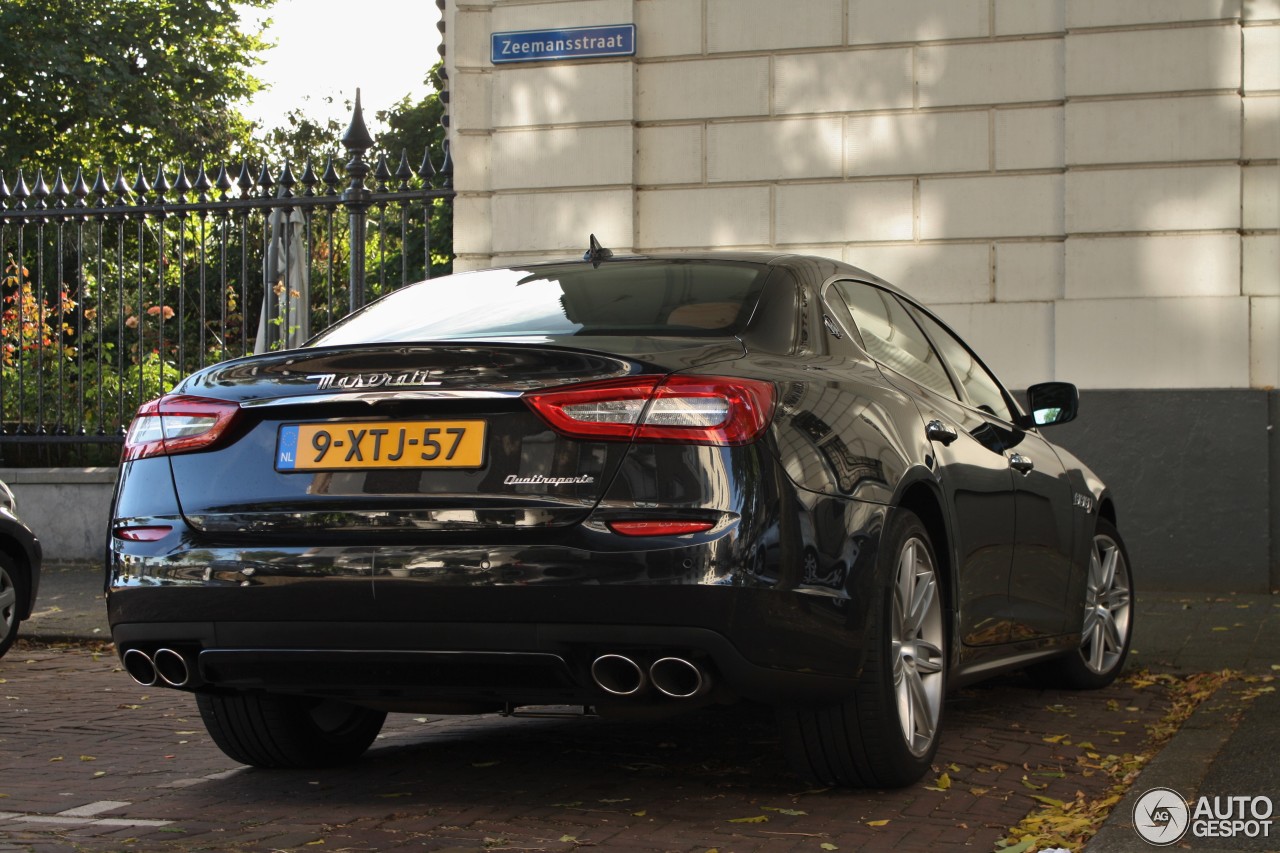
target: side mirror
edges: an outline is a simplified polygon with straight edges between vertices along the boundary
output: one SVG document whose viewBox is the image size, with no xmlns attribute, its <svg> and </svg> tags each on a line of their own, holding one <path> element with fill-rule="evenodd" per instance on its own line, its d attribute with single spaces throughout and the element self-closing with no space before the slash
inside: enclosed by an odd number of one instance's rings
<svg viewBox="0 0 1280 853">
<path fill-rule="evenodd" d="M 1077 415 L 1079 403 L 1079 392 L 1074 384 L 1063 382 L 1048 382 L 1034 385 L 1026 389 L 1031 423 L 1037 426 L 1046 426 L 1064 423 L 1073 420 Z"/>
</svg>

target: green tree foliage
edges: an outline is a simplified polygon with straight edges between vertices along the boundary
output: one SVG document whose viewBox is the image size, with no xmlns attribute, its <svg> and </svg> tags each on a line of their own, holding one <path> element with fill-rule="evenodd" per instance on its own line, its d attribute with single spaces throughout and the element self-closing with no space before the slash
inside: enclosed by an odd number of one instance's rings
<svg viewBox="0 0 1280 853">
<path fill-rule="evenodd" d="M 377 113 L 377 119 L 386 124 L 386 129 L 377 135 L 377 146 L 387 153 L 394 167 L 401 152 L 406 152 L 410 163 L 415 169 L 421 164 L 424 153 L 429 149 L 434 168 L 440 169 L 445 135 L 441 122 L 445 108 L 439 93 L 444 88 L 442 76 L 442 63 L 437 63 L 430 71 L 426 79 L 432 90 L 427 96 L 414 104 L 407 96 L 387 111 Z M 452 205 L 437 200 L 431 219 L 431 232 L 432 275 L 446 274 L 452 270 Z M 407 249 L 412 267 L 421 266 L 423 246 L 418 244 Z"/>
<path fill-rule="evenodd" d="M 433 168 L 438 170 L 442 167 L 445 133 L 442 123 L 444 106 L 439 93 L 444 87 L 441 62 L 429 70 L 425 81 L 432 90 L 416 102 L 407 95 L 389 109 L 378 111 L 374 117 L 382 129 L 375 134 L 375 148 L 366 158 L 374 164 L 380 154 L 385 154 L 390 168 L 395 172 L 403 152 L 415 174 L 429 149 Z M 348 158 L 339 141 L 347 125 L 334 119 L 316 120 L 299 107 L 286 114 L 282 124 L 266 132 L 258 149 L 260 155 L 277 164 L 289 162 L 297 176 L 309 161 L 319 175 L 330 155 L 340 169 Z M 392 231 L 386 251 L 382 244 L 368 246 L 371 285 L 376 285 L 383 267 L 397 272 L 401 267 L 403 253 L 411 270 L 424 270 L 421 217 L 419 211 L 410 215 L 408 231 L 420 236 L 402 247 L 394 233 L 400 229 L 396 222 L 385 223 Z M 431 276 L 447 274 L 452 269 L 452 207 L 437 199 L 432 209 L 430 240 L 432 259 Z M 371 239 L 376 238 L 379 212 L 376 208 L 371 212 Z"/>
<path fill-rule="evenodd" d="M 220 158 L 248 143 L 252 126 L 236 106 L 261 88 L 251 70 L 265 45 L 260 33 L 243 33 L 238 7 L 269 8 L 276 0 L 90 0 L 2 0 L 0 8 L 0 111 L 6 130 L 0 144 L 0 168 L 8 174 L 19 166 L 67 169 L 182 161 Z"/>
</svg>

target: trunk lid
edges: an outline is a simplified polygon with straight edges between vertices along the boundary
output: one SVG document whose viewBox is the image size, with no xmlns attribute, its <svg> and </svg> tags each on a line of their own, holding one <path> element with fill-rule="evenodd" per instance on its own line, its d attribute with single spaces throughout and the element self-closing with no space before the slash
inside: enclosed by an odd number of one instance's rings
<svg viewBox="0 0 1280 853">
<path fill-rule="evenodd" d="M 744 354 L 737 339 L 670 339 L 609 336 L 604 339 L 575 339 L 572 347 L 550 337 L 534 343 L 471 341 L 460 344 L 390 344 L 296 350 L 219 364 L 189 378 L 175 393 L 233 401 L 240 409 L 226 435 L 208 449 L 169 457 L 183 515 L 195 529 L 211 533 L 318 536 L 364 532 L 408 536 L 421 532 L 544 528 L 575 524 L 594 508 L 629 446 L 625 441 L 569 439 L 555 432 L 520 399 L 523 393 L 556 386 L 650 374 L 660 375 Z M 612 347 L 609 354 L 580 344 Z"/>
</svg>

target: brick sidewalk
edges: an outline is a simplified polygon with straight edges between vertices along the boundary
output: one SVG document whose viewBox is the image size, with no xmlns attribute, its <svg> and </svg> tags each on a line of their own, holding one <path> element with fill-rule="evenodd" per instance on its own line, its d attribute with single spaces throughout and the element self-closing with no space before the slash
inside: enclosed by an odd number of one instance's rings
<svg viewBox="0 0 1280 853">
<path fill-rule="evenodd" d="M 118 670 L 114 655 L 85 649 L 19 646 L 0 662 L 0 851 L 131 850 L 572 850 L 579 847 L 640 851 L 764 851 L 992 849 L 1008 828 L 1039 807 L 1034 795 L 1070 800 L 1080 791 L 1096 797 L 1111 784 L 1086 755 L 1136 752 L 1169 703 L 1161 685 L 1137 689 L 1125 682 L 1099 692 L 1040 691 L 1015 678 L 964 691 L 948 702 L 944 736 L 935 766 L 950 777 L 949 790 L 936 790 L 938 773 L 910 789 L 885 792 L 813 791 L 785 768 L 769 713 L 756 707 L 716 710 L 664 721 L 629 722 L 392 715 L 376 747 L 358 764 L 341 770 L 264 772 L 242 768 L 222 756 L 205 734 L 192 698 L 176 691 L 139 688 Z"/>
</svg>

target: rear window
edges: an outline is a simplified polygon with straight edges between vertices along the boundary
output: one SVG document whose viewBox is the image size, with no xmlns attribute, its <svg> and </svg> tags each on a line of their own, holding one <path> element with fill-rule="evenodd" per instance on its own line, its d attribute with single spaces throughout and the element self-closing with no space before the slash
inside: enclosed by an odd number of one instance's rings
<svg viewBox="0 0 1280 853">
<path fill-rule="evenodd" d="M 769 268 L 754 264 L 700 260 L 609 261 L 597 269 L 584 262 L 527 269 L 500 269 L 458 274 L 407 286 L 369 305 L 311 340 L 312 347 L 366 343 L 577 335 L 734 336 L 743 331 L 759 298 Z"/>
</svg>

